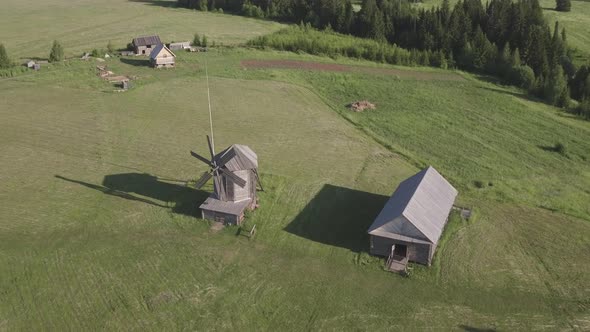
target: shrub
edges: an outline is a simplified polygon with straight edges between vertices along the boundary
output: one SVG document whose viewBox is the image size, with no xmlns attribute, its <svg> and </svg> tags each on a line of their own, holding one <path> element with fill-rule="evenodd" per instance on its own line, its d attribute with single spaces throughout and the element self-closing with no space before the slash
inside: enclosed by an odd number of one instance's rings
<svg viewBox="0 0 590 332">
<path fill-rule="evenodd" d="M 115 52 L 115 48 L 111 41 L 109 41 L 106 47 L 108 52 L 109 53 L 113 54 Z"/>
<path fill-rule="evenodd" d="M 6 50 L 3 44 L 0 44 L 0 69 L 5 69 L 11 67 L 11 63 L 6 51 Z"/>
<path fill-rule="evenodd" d="M 571 0 L 556 0 L 556 10 L 558 11 L 567 12 L 571 11 Z"/>
<path fill-rule="evenodd" d="M 64 58 L 64 53 L 63 48 L 60 43 L 56 40 L 55 40 L 51 49 L 49 57 L 49 61 L 52 62 L 58 62 L 63 60 Z"/>
<path fill-rule="evenodd" d="M 200 37 L 198 33 L 195 33 L 194 38 L 192 44 L 194 46 L 201 46 L 201 42 Z"/>
<path fill-rule="evenodd" d="M 518 65 L 520 66 L 513 67 L 509 79 L 510 83 L 520 87 L 527 90 L 531 90 L 535 83 L 535 75 L 532 68 L 525 65 Z"/>
<path fill-rule="evenodd" d="M 558 142 L 554 145 L 553 150 L 556 152 L 562 155 L 565 155 L 567 151 L 566 150 L 566 146 L 560 142 Z"/>
</svg>

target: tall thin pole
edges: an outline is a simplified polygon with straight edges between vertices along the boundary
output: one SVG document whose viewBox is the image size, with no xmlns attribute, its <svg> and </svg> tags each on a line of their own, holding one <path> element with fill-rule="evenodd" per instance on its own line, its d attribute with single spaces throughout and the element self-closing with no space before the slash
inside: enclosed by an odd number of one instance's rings
<svg viewBox="0 0 590 332">
<path fill-rule="evenodd" d="M 212 150 L 215 151 L 214 138 L 213 132 L 212 113 L 210 95 L 209 81 L 208 76 L 207 59 L 207 55 L 205 55 L 205 68 L 206 74 L 207 94 L 208 100 L 209 118 L 210 122 L 211 140 Z"/>
</svg>

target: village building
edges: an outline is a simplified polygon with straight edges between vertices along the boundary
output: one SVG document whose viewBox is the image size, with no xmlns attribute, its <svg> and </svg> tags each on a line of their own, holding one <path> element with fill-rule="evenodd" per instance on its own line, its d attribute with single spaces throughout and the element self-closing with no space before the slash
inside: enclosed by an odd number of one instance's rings
<svg viewBox="0 0 590 332">
<path fill-rule="evenodd" d="M 155 36 L 147 36 L 134 38 L 132 42 L 133 47 L 136 55 L 147 55 L 151 54 L 152 50 L 158 46 L 163 44 L 160 39 L 159 36 L 153 35 Z"/>
<path fill-rule="evenodd" d="M 191 46 L 189 41 L 185 41 L 187 42 L 180 42 L 170 43 L 168 47 L 169 49 L 173 51 L 182 50 L 190 50 Z"/>
<path fill-rule="evenodd" d="M 234 156 L 222 165 L 225 172 L 220 174 L 216 183 L 213 194 L 200 206 L 202 214 L 202 218 L 211 220 L 226 224 L 241 224 L 244 218 L 244 213 L 247 209 L 252 210 L 256 208 L 257 200 L 256 194 L 257 190 L 258 175 L 257 171 L 258 165 L 258 161 L 256 153 L 247 146 L 243 145 L 235 144 L 221 152 L 214 157 L 215 160 L 223 160 L 225 156 Z M 228 178 L 228 172 L 244 180 L 244 185 L 242 186 Z"/>
<path fill-rule="evenodd" d="M 427 265 L 431 264 L 438 243 L 451 211 L 458 192 L 440 173 L 430 166 L 405 180 L 400 184 L 368 230 L 370 238 L 370 254 L 388 257 L 387 267 L 393 271 L 405 271 L 407 262 L 411 261 Z"/>
<path fill-rule="evenodd" d="M 150 65 L 155 68 L 168 68 L 175 67 L 175 54 L 163 44 L 161 44 L 154 48 L 150 54 Z"/>
</svg>

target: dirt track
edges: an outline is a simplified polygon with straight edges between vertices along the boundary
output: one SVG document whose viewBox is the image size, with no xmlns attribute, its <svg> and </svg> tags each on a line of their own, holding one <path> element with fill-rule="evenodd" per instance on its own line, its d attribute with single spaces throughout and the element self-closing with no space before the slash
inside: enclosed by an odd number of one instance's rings
<svg viewBox="0 0 590 332">
<path fill-rule="evenodd" d="M 267 68 L 299 69 L 306 70 L 341 72 L 350 72 L 374 74 L 380 74 L 396 76 L 403 78 L 419 80 L 459 81 L 463 81 L 465 79 L 458 74 L 452 73 L 434 72 L 396 69 L 388 68 L 382 68 L 359 66 L 312 62 L 293 60 L 242 60 L 240 65 L 244 68 L 260 69 Z"/>
</svg>

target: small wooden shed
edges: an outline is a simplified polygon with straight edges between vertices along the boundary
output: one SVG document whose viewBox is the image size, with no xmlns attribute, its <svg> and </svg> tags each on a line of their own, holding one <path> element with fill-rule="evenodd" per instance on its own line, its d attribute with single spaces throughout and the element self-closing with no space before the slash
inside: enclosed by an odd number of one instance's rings
<svg viewBox="0 0 590 332">
<path fill-rule="evenodd" d="M 169 47 L 169 49 L 173 51 L 180 50 L 186 50 L 190 49 L 191 46 L 189 41 L 185 41 L 187 42 L 178 42 L 170 43 L 168 47 Z"/>
<path fill-rule="evenodd" d="M 136 55 L 147 55 L 151 54 L 152 50 L 158 46 L 158 45 L 163 45 L 158 35 L 154 35 L 152 36 L 146 36 L 134 38 L 132 42 L 133 47 Z"/>
<path fill-rule="evenodd" d="M 447 221 L 458 192 L 440 173 L 430 166 L 402 182 L 398 187 L 368 230 L 370 238 L 370 254 L 389 257 L 388 264 L 397 264 L 405 269 L 405 264 L 408 260 L 427 265 L 431 264 L 437 245 Z"/>
<path fill-rule="evenodd" d="M 165 45 L 161 44 L 154 48 L 150 54 L 150 63 L 152 67 L 157 68 L 168 68 L 175 67 L 175 59 L 176 55 L 169 49 Z"/>
</svg>

